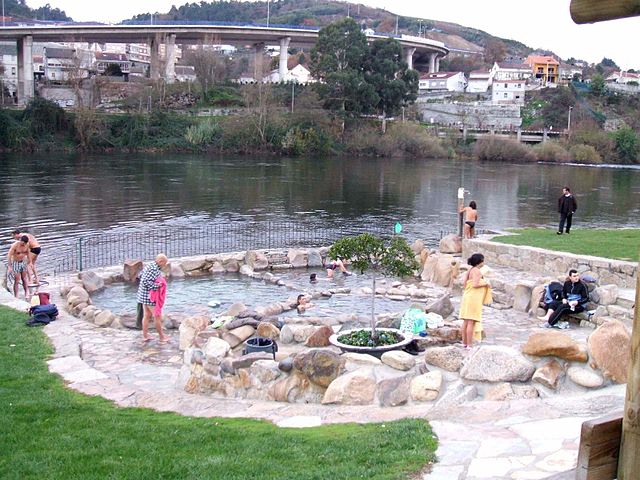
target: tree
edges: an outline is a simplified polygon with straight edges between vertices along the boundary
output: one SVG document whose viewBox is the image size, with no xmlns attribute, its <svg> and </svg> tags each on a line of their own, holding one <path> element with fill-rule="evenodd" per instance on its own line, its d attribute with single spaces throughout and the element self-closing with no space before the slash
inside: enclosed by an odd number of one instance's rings
<svg viewBox="0 0 640 480">
<path fill-rule="evenodd" d="M 376 329 L 375 306 L 376 274 L 384 274 L 398 276 L 405 276 L 413 274 L 419 267 L 412 250 L 404 238 L 395 236 L 388 242 L 371 234 L 366 233 L 353 237 L 345 237 L 335 242 L 328 251 L 328 256 L 333 259 L 341 258 L 350 259 L 352 267 L 362 273 L 370 269 L 373 274 L 372 282 L 371 313 L 370 325 L 371 329 L 371 337 L 374 343 L 377 337 Z"/>
<path fill-rule="evenodd" d="M 201 86 L 202 90 L 206 91 L 209 86 L 226 80 L 229 76 L 231 66 L 228 57 L 212 50 L 206 49 L 201 45 L 194 49 L 185 50 L 185 64 L 193 66 L 195 71 L 196 77 Z"/>
<path fill-rule="evenodd" d="M 418 86 L 418 75 L 416 71 L 409 68 L 402 58 L 402 47 L 396 39 L 381 39 L 373 42 L 369 53 L 365 78 L 373 88 L 378 99 L 374 107 L 382 117 L 382 132 L 386 132 L 386 121 L 387 115 L 394 115 L 400 112 L 401 108 L 412 102 L 417 98 Z"/>
<path fill-rule="evenodd" d="M 613 135 L 613 138 L 615 142 L 615 150 L 618 155 L 619 159 L 627 163 L 634 163 L 637 161 L 639 149 L 639 141 L 638 136 L 632 128 L 625 126 L 616 131 Z"/>
<path fill-rule="evenodd" d="M 606 88 L 604 77 L 600 74 L 594 74 L 591 80 L 590 88 L 591 92 L 597 96 L 601 96 L 604 95 Z"/>
<path fill-rule="evenodd" d="M 335 111 L 342 121 L 341 129 L 344 134 L 344 124 L 346 117 L 368 110 L 379 101 L 372 87 L 366 83 L 364 76 L 364 67 L 368 52 L 367 39 L 356 22 L 350 18 L 345 19 L 335 22 L 320 30 L 317 43 L 311 51 L 311 74 L 320 81 L 315 84 L 316 91 L 323 102 L 325 108 Z"/>
<path fill-rule="evenodd" d="M 506 44 L 500 40 L 496 38 L 491 38 L 487 40 L 485 45 L 484 52 L 485 62 L 492 65 L 496 62 L 500 62 L 504 60 L 507 50 Z"/>
</svg>

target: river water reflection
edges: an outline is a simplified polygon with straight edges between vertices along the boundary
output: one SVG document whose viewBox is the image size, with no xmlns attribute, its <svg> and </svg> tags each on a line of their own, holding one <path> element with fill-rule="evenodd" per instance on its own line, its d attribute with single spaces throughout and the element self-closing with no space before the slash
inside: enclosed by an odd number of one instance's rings
<svg viewBox="0 0 640 480">
<path fill-rule="evenodd" d="M 562 185 L 569 184 L 576 194 L 579 206 L 574 222 L 576 228 L 595 227 L 640 226 L 640 168 L 604 168 L 543 164 L 503 164 L 442 160 L 354 159 L 222 157 L 199 155 L 62 155 L 57 153 L 32 155 L 0 155 L 0 217 L 8 242 L 9 230 L 16 226 L 30 228 L 48 250 L 61 242 L 70 243 L 79 236 L 96 232 L 141 231 L 161 226 L 179 228 L 197 224 L 223 224 L 265 220 L 312 221 L 317 226 L 343 224 L 360 226 L 402 223 L 408 238 L 422 237 L 433 241 L 443 231 L 456 231 L 456 189 L 463 185 L 470 193 L 466 198 L 477 201 L 480 218 L 478 228 L 499 229 L 524 226 L 553 226 L 556 222 L 556 204 Z"/>
</svg>

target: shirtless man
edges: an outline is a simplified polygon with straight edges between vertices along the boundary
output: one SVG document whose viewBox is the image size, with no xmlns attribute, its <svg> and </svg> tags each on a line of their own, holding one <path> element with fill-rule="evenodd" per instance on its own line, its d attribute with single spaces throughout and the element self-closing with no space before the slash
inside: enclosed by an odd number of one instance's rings
<svg viewBox="0 0 640 480">
<path fill-rule="evenodd" d="M 18 298 L 18 287 L 20 280 L 22 282 L 27 302 L 30 298 L 28 287 L 27 268 L 29 260 L 28 258 L 29 252 L 29 238 L 25 235 L 22 236 L 11 246 L 7 255 L 8 269 L 8 273 L 14 275 L 14 285 L 13 289 L 15 298 Z"/>
<path fill-rule="evenodd" d="M 475 201 L 471 201 L 468 207 L 464 207 L 460 209 L 459 213 L 464 213 L 465 220 L 464 227 L 464 238 L 473 238 L 475 235 L 475 225 L 478 219 L 477 207 Z"/>
<path fill-rule="evenodd" d="M 38 241 L 33 235 L 26 232 L 21 232 L 18 228 L 12 232 L 12 233 L 15 240 L 19 240 L 23 236 L 27 236 L 29 240 L 28 244 L 29 250 L 28 258 L 29 262 L 28 263 L 31 268 L 31 272 L 27 272 L 29 276 L 32 283 L 38 284 L 39 282 L 37 274 L 36 265 L 36 261 L 38 257 L 41 252 L 41 247 Z"/>
</svg>

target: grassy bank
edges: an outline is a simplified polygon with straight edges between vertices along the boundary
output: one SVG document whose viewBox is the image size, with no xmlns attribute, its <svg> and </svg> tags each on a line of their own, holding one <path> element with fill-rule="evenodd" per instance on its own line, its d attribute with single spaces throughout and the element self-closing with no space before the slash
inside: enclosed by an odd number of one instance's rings
<svg viewBox="0 0 640 480">
<path fill-rule="evenodd" d="M 136 408 L 118 408 L 104 399 L 81 395 L 65 388 L 60 378 L 49 373 L 45 362 L 52 350 L 41 330 L 24 326 L 26 315 L 0 306 L 0 399 L 3 411 L 0 421 L 0 479 L 52 479 L 106 478 L 129 479 L 188 478 L 245 479 L 249 478 L 342 479 L 364 478 L 375 479 L 399 479 L 419 470 L 428 462 L 433 461 L 436 442 L 427 423 L 418 419 L 365 425 L 349 424 L 307 429 L 280 429 L 267 422 L 240 419 L 194 418 Z"/>
<path fill-rule="evenodd" d="M 495 237 L 493 241 L 507 244 L 528 246 L 583 255 L 588 255 L 621 260 L 638 261 L 640 248 L 640 229 L 573 229 L 570 235 L 557 235 L 555 229 L 528 228 L 528 229 L 511 230 L 518 235 Z"/>
</svg>

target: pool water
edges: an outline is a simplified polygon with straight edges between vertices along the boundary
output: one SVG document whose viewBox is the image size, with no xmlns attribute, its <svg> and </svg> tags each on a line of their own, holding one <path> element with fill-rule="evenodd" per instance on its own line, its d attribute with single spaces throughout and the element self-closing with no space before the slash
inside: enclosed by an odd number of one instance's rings
<svg viewBox="0 0 640 480">
<path fill-rule="evenodd" d="M 235 303 L 240 302 L 252 309 L 276 302 L 282 302 L 301 293 L 310 295 L 333 289 L 349 288 L 352 294 L 335 294 L 328 298 L 320 298 L 312 300 L 314 306 L 302 315 L 307 316 L 321 316 L 348 315 L 367 316 L 371 314 L 371 296 L 358 293 L 362 287 L 371 287 L 371 277 L 364 275 L 343 276 L 337 273 L 334 279 L 328 279 L 324 270 L 318 269 L 298 269 L 276 273 L 277 277 L 285 282 L 290 287 L 277 285 L 236 273 L 219 274 L 179 279 L 168 279 L 167 298 L 164 309 L 165 313 L 175 313 L 191 315 L 222 312 Z M 92 294 L 92 301 L 98 308 L 111 310 L 116 315 L 136 314 L 136 303 L 137 285 L 126 283 L 115 283 L 100 291 Z M 404 311 L 412 304 L 412 300 L 395 301 L 387 298 L 377 297 L 375 301 L 375 314 Z M 318 282 L 312 284 L 308 281 L 310 273 L 317 273 Z M 295 309 L 282 315 L 300 315 Z M 220 304 L 215 307 L 207 306 L 212 300 Z"/>
</svg>

